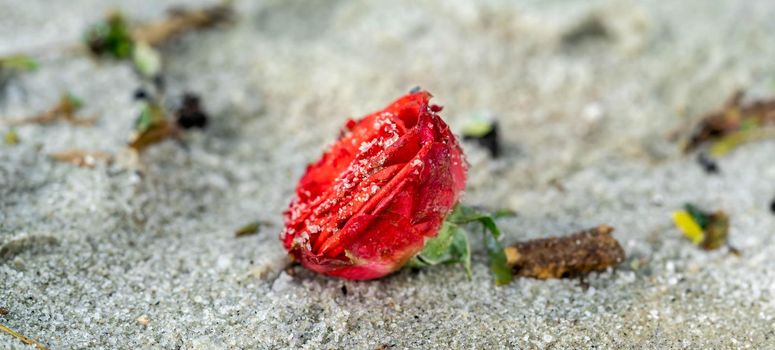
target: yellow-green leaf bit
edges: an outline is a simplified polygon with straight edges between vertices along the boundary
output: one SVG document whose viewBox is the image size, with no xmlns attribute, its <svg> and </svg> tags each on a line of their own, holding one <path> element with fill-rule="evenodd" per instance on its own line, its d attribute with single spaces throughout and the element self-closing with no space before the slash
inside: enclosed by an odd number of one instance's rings
<svg viewBox="0 0 775 350">
<path fill-rule="evenodd" d="M 695 205 L 689 203 L 685 205 L 684 210 L 677 211 L 673 213 L 673 219 L 676 226 L 694 244 L 706 250 L 715 250 L 727 244 L 729 228 L 729 216 L 723 211 L 719 210 L 711 213 L 704 210 Z"/>
<path fill-rule="evenodd" d="M 9 55 L 11 56 L 0 57 L 0 70 L 19 71 L 32 71 L 36 70 L 39 66 L 38 62 L 33 58 L 29 56 L 25 55 Z"/>
</svg>

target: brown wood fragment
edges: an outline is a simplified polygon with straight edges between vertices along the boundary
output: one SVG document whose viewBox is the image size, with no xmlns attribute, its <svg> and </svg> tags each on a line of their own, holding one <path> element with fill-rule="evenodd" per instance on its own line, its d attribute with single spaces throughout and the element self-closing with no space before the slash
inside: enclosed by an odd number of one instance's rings
<svg viewBox="0 0 775 350">
<path fill-rule="evenodd" d="M 79 149 L 72 149 L 48 154 L 51 158 L 57 161 L 70 163 L 80 167 L 91 168 L 95 168 L 97 161 L 110 161 L 114 158 L 110 153 L 99 151 L 90 151 Z"/>
<path fill-rule="evenodd" d="M 605 224 L 597 227 L 563 237 L 553 237 L 516 243 L 515 245 L 505 248 L 507 262 L 515 276 L 529 277 L 541 279 L 574 277 L 585 275 L 593 271 L 600 271 L 619 264 L 625 259 L 625 253 L 615 238 L 611 235 L 613 228 Z"/>
</svg>

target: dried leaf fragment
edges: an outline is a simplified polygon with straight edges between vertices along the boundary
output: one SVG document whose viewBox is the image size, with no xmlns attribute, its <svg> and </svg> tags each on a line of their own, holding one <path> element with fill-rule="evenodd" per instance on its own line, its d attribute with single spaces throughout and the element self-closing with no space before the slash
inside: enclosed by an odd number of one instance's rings
<svg viewBox="0 0 775 350">
<path fill-rule="evenodd" d="M 727 244 L 729 225 L 729 217 L 724 211 L 720 210 L 710 213 L 692 204 L 686 204 L 684 210 L 680 210 L 673 213 L 673 220 L 677 228 L 694 244 L 706 250 L 715 250 Z"/>
<path fill-rule="evenodd" d="M 129 148 L 139 153 L 149 146 L 158 143 L 167 139 L 178 135 L 179 129 L 174 123 L 170 122 L 166 112 L 158 103 L 150 102 L 145 106 L 137 119 L 134 132 L 130 137 Z"/>
<path fill-rule="evenodd" d="M 601 271 L 619 264 L 625 259 L 625 253 L 616 239 L 612 237 L 613 228 L 606 225 L 599 226 L 563 237 L 553 237 L 520 242 L 505 249 L 508 264 L 515 276 L 530 277 L 539 279 L 562 278 L 585 275 L 593 271 Z"/>
<path fill-rule="evenodd" d="M 252 235 L 258 233 L 259 229 L 263 226 L 269 224 L 264 221 L 255 221 L 245 225 L 241 227 L 235 231 L 235 237 L 240 237 Z"/>
<path fill-rule="evenodd" d="M 200 9 L 192 9 L 176 8 L 171 10 L 168 17 L 157 22 L 136 27 L 132 29 L 132 36 L 135 40 L 145 42 L 151 45 L 158 45 L 172 38 L 180 35 L 192 30 L 206 28 L 229 21 L 233 16 L 233 11 L 231 5 L 227 2 L 224 3 Z"/>
<path fill-rule="evenodd" d="M 64 92 L 55 105 L 45 111 L 33 116 L 11 120 L 5 123 L 11 125 L 38 124 L 42 125 L 49 124 L 62 120 L 77 126 L 91 126 L 97 121 L 97 117 L 77 117 L 76 112 L 84 105 L 83 100 L 68 92 Z"/>
<path fill-rule="evenodd" d="M 707 114 L 699 121 L 684 147 L 684 151 L 689 152 L 702 146 L 710 145 L 710 155 L 719 156 L 724 154 L 743 143 L 763 138 L 775 136 L 775 99 L 771 99 L 755 101 L 746 104 L 742 102 L 743 93 L 738 91 L 728 100 L 721 110 Z"/>
<path fill-rule="evenodd" d="M 51 158 L 57 161 L 70 163 L 85 168 L 94 168 L 98 161 L 110 162 L 114 157 L 109 153 L 100 151 L 90 151 L 79 149 L 71 149 L 49 154 Z"/>
</svg>

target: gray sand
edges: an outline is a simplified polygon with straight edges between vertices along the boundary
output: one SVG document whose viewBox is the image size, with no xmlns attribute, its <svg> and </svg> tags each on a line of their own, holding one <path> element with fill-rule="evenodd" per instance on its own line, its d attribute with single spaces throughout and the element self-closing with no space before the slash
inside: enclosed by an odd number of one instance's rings
<svg viewBox="0 0 775 350">
<path fill-rule="evenodd" d="M 78 128 L 65 124 L 19 127 L 20 146 L 0 145 L 0 306 L 10 311 L 0 322 L 57 349 L 376 348 L 775 348 L 775 216 L 767 210 L 775 191 L 775 140 L 746 145 L 720 160 L 721 175 L 707 175 L 665 135 L 720 105 L 736 88 L 745 88 L 751 98 L 775 95 L 775 3 L 771 1 L 526 1 L 338 2 L 239 1 L 240 18 L 236 26 L 187 36 L 164 48 L 167 83 L 172 97 L 186 90 L 200 92 L 212 117 L 212 128 L 186 137 L 187 149 L 171 141 L 152 148 L 144 156 L 144 176 L 102 165 L 90 170 L 50 161 L 46 153 L 73 147 L 119 152 L 140 106 L 130 98 L 139 81 L 126 65 L 74 56 L 51 57 L 39 71 L 10 80 L 0 94 L 0 118 L 31 114 L 53 104 L 64 89 L 86 99 L 86 112 L 102 118 L 94 128 Z M 445 108 L 442 115 L 458 133 L 466 118 L 482 113 L 499 119 L 506 149 L 503 158 L 495 161 L 473 143 L 463 145 L 472 169 L 464 203 L 514 209 L 519 216 L 501 221 L 506 243 L 529 238 L 565 234 L 602 223 L 612 225 L 629 258 L 619 269 L 589 276 L 587 290 L 576 280 L 517 280 L 503 288 L 494 286 L 478 241 L 471 281 L 458 266 L 437 267 L 418 272 L 405 270 L 378 281 L 356 282 L 331 279 L 300 270 L 293 277 L 282 271 L 286 256 L 277 238 L 297 177 L 335 136 L 344 119 L 380 108 L 417 84 L 429 90 Z M 0 0 L 0 54 L 77 41 L 85 27 L 116 6 L 138 20 L 159 18 L 172 1 L 147 1 L 141 7 L 128 0 L 111 4 L 94 0 L 47 2 Z M 725 250 L 703 252 L 686 241 L 671 223 L 670 213 L 687 201 L 728 211 L 732 218 L 731 243 L 744 253 L 737 258 Z M 236 239 L 233 230 L 256 219 L 272 222 L 257 235 Z M 18 341 L 0 333 L 0 348 L 23 348 Z"/>
</svg>

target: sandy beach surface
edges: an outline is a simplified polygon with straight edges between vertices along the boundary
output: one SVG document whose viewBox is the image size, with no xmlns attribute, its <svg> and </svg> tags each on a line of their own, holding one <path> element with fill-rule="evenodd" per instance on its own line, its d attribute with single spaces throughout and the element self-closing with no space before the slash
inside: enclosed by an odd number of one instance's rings
<svg viewBox="0 0 775 350">
<path fill-rule="evenodd" d="M 65 90 L 84 99 L 83 114 L 100 117 L 94 127 L 78 127 L 65 123 L 17 126 L 19 145 L 0 145 L 0 309 L 0 323 L 55 349 L 239 349 L 673 348 L 760 349 L 775 347 L 775 215 L 769 209 L 775 193 L 775 139 L 747 144 L 718 160 L 719 174 L 707 174 L 668 134 L 694 124 L 702 114 L 719 108 L 735 90 L 744 89 L 747 100 L 775 96 L 775 2 L 769 1 L 427 1 L 236 1 L 237 17 L 232 25 L 183 36 L 161 48 L 168 96 L 198 92 L 211 117 L 208 129 L 186 134 L 183 145 L 170 141 L 152 147 L 142 156 L 143 174 L 100 163 L 92 170 L 50 160 L 47 154 L 72 147 L 121 153 L 141 105 L 131 97 L 142 83 L 129 65 L 61 52 L 60 48 L 79 41 L 85 29 L 112 9 L 120 9 L 135 22 L 161 18 L 174 1 L 38 1 L 0 0 L 0 55 L 31 51 L 42 55 L 39 70 L 0 82 L 0 120 L 33 114 L 53 105 Z M 298 176 L 335 138 L 345 119 L 377 110 L 415 86 L 430 90 L 456 134 L 475 115 L 498 120 L 504 149 L 498 160 L 474 143 L 462 144 L 471 167 L 464 203 L 515 210 L 518 216 L 499 220 L 506 244 L 531 238 L 562 235 L 600 224 L 611 224 L 628 257 L 618 268 L 577 280 L 518 279 L 502 287 L 494 286 L 480 241 L 475 239 L 472 279 L 457 265 L 402 271 L 381 280 L 361 282 L 332 279 L 299 269 L 285 273 L 286 254 L 277 237 Z M 696 248 L 674 227 L 670 214 L 690 201 L 731 215 L 730 243 L 743 253 L 737 257 L 724 248 L 710 252 Z M 258 234 L 235 239 L 234 230 L 253 220 L 265 221 Z M 0 348 L 23 349 L 22 343 L 2 333 Z"/>
</svg>

